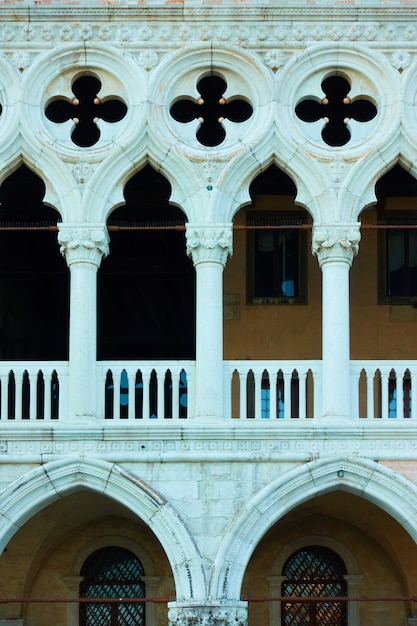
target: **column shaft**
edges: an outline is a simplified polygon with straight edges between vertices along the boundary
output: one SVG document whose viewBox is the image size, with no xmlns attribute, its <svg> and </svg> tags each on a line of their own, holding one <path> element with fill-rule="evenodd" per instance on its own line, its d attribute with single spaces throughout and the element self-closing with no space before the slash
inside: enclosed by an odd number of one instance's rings
<svg viewBox="0 0 417 626">
<path fill-rule="evenodd" d="M 349 272 L 354 257 L 357 253 L 360 238 L 359 223 L 341 226 L 325 226 L 315 227 L 313 234 L 313 253 L 317 255 L 322 272 L 322 415 L 328 417 L 349 417 L 351 413 L 350 408 L 350 326 L 349 303 Z"/>
<path fill-rule="evenodd" d="M 68 417 L 96 417 L 97 398 L 96 393 L 97 296 L 97 271 L 102 259 L 108 252 L 108 236 L 105 227 L 94 225 L 79 227 L 74 226 L 60 225 L 58 239 L 61 246 L 61 252 L 66 258 L 70 271 L 69 377 Z"/>
<path fill-rule="evenodd" d="M 218 419 L 224 417 L 223 370 L 223 270 L 228 255 L 232 247 L 232 226 L 228 224 L 219 226 L 187 227 L 187 252 L 192 257 L 196 271 L 196 364 L 195 387 L 195 409 L 194 414 L 196 418 L 210 417 Z"/>
</svg>

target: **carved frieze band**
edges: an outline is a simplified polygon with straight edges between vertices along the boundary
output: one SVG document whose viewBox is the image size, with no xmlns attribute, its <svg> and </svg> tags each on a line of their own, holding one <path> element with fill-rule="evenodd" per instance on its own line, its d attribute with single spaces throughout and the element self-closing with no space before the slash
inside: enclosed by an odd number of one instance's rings
<svg viewBox="0 0 417 626">
<path fill-rule="evenodd" d="M 37 54 L 47 47 L 78 42 L 129 46 L 139 65 L 148 71 L 156 66 L 165 52 L 170 51 L 180 43 L 201 43 L 210 42 L 236 45 L 257 51 L 272 70 L 277 70 L 298 50 L 308 42 L 362 42 L 367 45 L 383 48 L 393 66 L 401 72 L 412 63 L 415 52 L 413 43 L 416 39 L 417 28 L 404 14 L 391 14 L 380 11 L 359 22 L 355 13 L 349 21 L 345 14 L 339 22 L 334 14 L 327 20 L 322 8 L 320 23 L 312 16 L 311 20 L 306 19 L 308 11 L 305 7 L 298 18 L 283 20 L 283 15 L 269 15 L 269 24 L 261 24 L 249 10 L 242 11 L 236 25 L 230 23 L 227 12 L 211 7 L 210 18 L 215 18 L 217 22 L 210 22 L 205 11 L 196 14 L 185 23 L 178 23 L 174 16 L 169 21 L 169 9 L 165 9 L 163 22 L 158 21 L 158 16 L 150 13 L 145 23 L 142 15 L 134 22 L 134 14 L 128 16 L 119 8 L 110 23 L 98 9 L 86 15 L 86 19 L 80 20 L 85 11 L 80 7 L 74 21 L 63 11 L 53 11 L 48 20 L 25 22 L 26 15 L 22 15 L 17 24 L 14 12 L 8 20 L 4 13 L 4 21 L 0 25 L 0 40 L 7 48 L 6 52 L 14 65 L 21 71 L 30 65 Z M 29 43 L 31 52 L 26 49 Z"/>
<path fill-rule="evenodd" d="M 318 226 L 313 228 L 312 247 L 313 254 L 317 256 L 320 266 L 324 263 L 330 261 L 343 261 L 351 264 L 359 249 L 359 243 L 361 238 L 360 229 L 360 223 L 352 224 L 332 226 Z"/>
<path fill-rule="evenodd" d="M 100 225 L 82 226 L 65 226 L 59 225 L 58 242 L 60 245 L 60 252 L 66 259 L 68 265 L 78 262 L 90 262 L 99 266 L 102 259 L 109 254 L 109 236 L 106 228 Z"/>
<path fill-rule="evenodd" d="M 220 226 L 215 226 L 187 227 L 186 231 L 187 253 L 192 259 L 195 266 L 199 263 L 207 261 L 220 263 L 224 266 L 227 260 L 228 256 L 232 254 L 233 239 L 232 224 L 225 224 Z"/>
<path fill-rule="evenodd" d="M 247 626 L 247 609 L 243 607 L 223 606 L 216 607 L 202 606 L 196 607 L 169 607 L 168 620 L 169 626 L 229 626 L 232 624 L 235 626 Z"/>
</svg>

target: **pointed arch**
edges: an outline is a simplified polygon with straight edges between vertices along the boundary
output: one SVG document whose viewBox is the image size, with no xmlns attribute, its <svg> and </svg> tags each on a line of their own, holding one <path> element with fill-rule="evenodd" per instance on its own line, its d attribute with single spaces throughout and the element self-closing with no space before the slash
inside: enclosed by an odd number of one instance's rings
<svg viewBox="0 0 417 626">
<path fill-rule="evenodd" d="M 190 598 L 198 599 L 205 597 L 205 584 L 200 555 L 182 520 L 172 506 L 157 492 L 137 476 L 117 465 L 102 461 L 67 460 L 66 462 L 53 461 L 26 473 L 10 485 L 2 494 L 2 504 L 0 508 L 0 550 L 4 549 L 11 537 L 39 510 L 69 494 L 82 490 L 88 490 L 102 494 L 124 505 L 141 518 L 155 534 L 166 553 L 172 569 L 176 586 L 177 599 Z"/>
<path fill-rule="evenodd" d="M 388 513 L 409 533 L 413 540 L 417 542 L 417 487 L 393 471 L 375 462 L 362 459 L 353 461 L 345 458 L 331 460 L 316 460 L 292 470 L 260 491 L 243 509 L 232 524 L 223 540 L 214 563 L 210 585 L 210 595 L 217 597 L 239 598 L 244 573 L 250 558 L 256 546 L 267 531 L 285 514 L 300 504 L 322 494 L 336 490 L 342 490 L 364 498 Z M 233 576 L 228 578 L 232 570 Z"/>
</svg>

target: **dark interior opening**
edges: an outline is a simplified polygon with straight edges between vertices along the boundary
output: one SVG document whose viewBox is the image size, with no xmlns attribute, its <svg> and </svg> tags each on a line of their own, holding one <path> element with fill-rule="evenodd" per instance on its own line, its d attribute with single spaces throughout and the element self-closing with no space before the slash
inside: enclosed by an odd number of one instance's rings
<svg viewBox="0 0 417 626">
<path fill-rule="evenodd" d="M 122 359 L 195 359 L 195 274 L 192 262 L 186 255 L 185 233 L 183 229 L 175 230 L 173 226 L 185 224 L 185 215 L 181 210 L 169 204 L 170 186 L 167 180 L 150 166 L 146 166 L 129 180 L 125 188 L 126 204 L 114 211 L 108 221 L 111 239 L 110 254 L 101 264 L 98 279 L 98 356 L 99 360 Z M 118 226 L 129 230 L 112 231 L 111 226 Z M 146 226 L 145 230 L 134 230 Z"/>
<path fill-rule="evenodd" d="M 43 181 L 26 166 L 22 165 L 4 181 L 0 188 L 0 358 L 4 360 L 68 360 L 69 273 L 65 261 L 59 252 L 56 231 L 32 229 L 56 225 L 59 217 L 57 212 L 43 203 L 45 188 Z M 15 230 L 24 227 L 28 230 Z"/>
<path fill-rule="evenodd" d="M 393 167 L 377 181 L 375 189 L 378 200 L 382 199 L 385 197 L 417 197 L 417 179 L 408 172 L 400 165 L 397 164 Z"/>
</svg>

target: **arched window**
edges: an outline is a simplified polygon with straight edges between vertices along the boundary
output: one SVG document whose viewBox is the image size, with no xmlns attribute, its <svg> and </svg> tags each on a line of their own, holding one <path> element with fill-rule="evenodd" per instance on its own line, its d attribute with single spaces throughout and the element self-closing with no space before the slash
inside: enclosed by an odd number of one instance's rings
<svg viewBox="0 0 417 626">
<path fill-rule="evenodd" d="M 125 548 L 110 546 L 94 551 L 85 561 L 80 573 L 84 578 L 80 585 L 80 598 L 145 598 L 145 585 L 142 579 L 144 572 L 142 564 L 134 554 Z M 103 603 L 80 603 L 79 616 L 79 626 L 145 626 L 145 603 Z"/>
<path fill-rule="evenodd" d="M 285 578 L 282 583 L 281 595 L 295 597 L 340 597 L 347 596 L 347 584 L 344 576 L 347 572 L 345 564 L 338 554 L 325 546 L 314 545 L 299 549 L 289 557 L 284 565 L 282 573 Z M 347 605 L 345 601 L 330 601 L 318 602 L 313 601 L 299 602 L 295 601 L 283 602 L 281 612 L 281 626 L 303 626 L 307 624 L 311 626 L 347 626 Z"/>
</svg>

